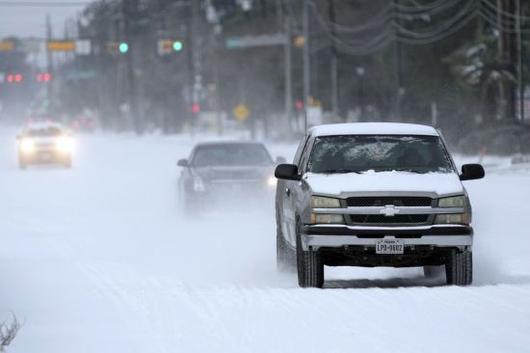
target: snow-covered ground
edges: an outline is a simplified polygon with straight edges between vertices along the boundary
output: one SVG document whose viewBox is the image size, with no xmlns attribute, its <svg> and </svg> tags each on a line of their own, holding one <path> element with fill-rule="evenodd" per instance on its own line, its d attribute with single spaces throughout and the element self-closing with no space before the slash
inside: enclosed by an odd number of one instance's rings
<svg viewBox="0 0 530 353">
<path fill-rule="evenodd" d="M 439 286 L 439 281 L 425 280 L 418 269 L 378 269 L 326 268 L 327 290 L 297 288 L 295 274 L 278 274 L 275 268 L 275 230 L 272 205 L 245 205 L 245 211 L 218 211 L 195 220 L 185 220 L 179 215 L 176 200 L 177 158 L 186 157 L 194 142 L 185 137 L 93 135 L 79 137 L 73 170 L 45 167 L 19 171 L 16 166 L 13 130 L 1 130 L 0 135 L 0 318 L 8 319 L 13 311 L 25 324 L 8 352 L 70 353 L 141 352 L 353 352 L 530 352 L 530 234 L 528 227 L 530 188 L 530 168 L 513 167 L 504 161 L 490 163 L 490 173 L 485 180 L 466 182 L 473 204 L 475 232 L 475 284 L 466 288 Z M 295 145 L 272 145 L 273 155 L 293 156 Z"/>
</svg>

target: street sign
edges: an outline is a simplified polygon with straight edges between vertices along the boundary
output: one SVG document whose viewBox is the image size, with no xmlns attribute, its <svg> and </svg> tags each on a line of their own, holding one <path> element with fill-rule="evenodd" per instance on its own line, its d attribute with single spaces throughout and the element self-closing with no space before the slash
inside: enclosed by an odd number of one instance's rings
<svg viewBox="0 0 530 353">
<path fill-rule="evenodd" d="M 6 40 L 7 41 L 0 41 L 0 52 L 9 52 L 14 50 L 15 46 L 14 42 Z"/>
<path fill-rule="evenodd" d="M 75 51 L 76 47 L 76 45 L 75 41 L 48 41 L 47 45 L 47 49 L 48 51 L 59 52 L 70 52 Z"/>
<path fill-rule="evenodd" d="M 231 49 L 245 48 L 266 46 L 283 45 L 287 44 L 287 36 L 283 34 L 274 34 L 270 35 L 263 35 L 251 36 L 233 37 L 227 38 L 225 42 L 226 48 Z"/>
<path fill-rule="evenodd" d="M 26 53 L 36 54 L 42 51 L 43 45 L 42 41 L 37 39 L 27 39 L 21 42 L 21 44 L 22 51 Z"/>
<path fill-rule="evenodd" d="M 247 119 L 250 114 L 250 110 L 243 104 L 239 104 L 233 108 L 233 114 L 236 119 L 237 120 L 242 122 L 243 121 Z"/>
<path fill-rule="evenodd" d="M 82 39 L 80 40 L 76 40 L 75 43 L 75 53 L 78 55 L 90 55 L 91 53 L 91 41 L 86 39 Z"/>
</svg>

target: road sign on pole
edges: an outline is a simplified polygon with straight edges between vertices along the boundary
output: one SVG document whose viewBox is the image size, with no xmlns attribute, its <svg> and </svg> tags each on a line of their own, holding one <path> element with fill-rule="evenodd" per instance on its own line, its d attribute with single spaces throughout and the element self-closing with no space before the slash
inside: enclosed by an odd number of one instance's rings
<svg viewBox="0 0 530 353">
<path fill-rule="evenodd" d="M 15 49 L 15 45 L 13 41 L 5 40 L 7 41 L 0 41 L 0 52 L 9 52 L 14 50 Z"/>
<path fill-rule="evenodd" d="M 285 45 L 287 40 L 287 36 L 282 33 L 278 34 L 266 35 L 248 36 L 234 37 L 227 38 L 225 42 L 226 48 L 231 49 L 246 48 L 253 47 L 268 46 L 281 45 Z"/>
<path fill-rule="evenodd" d="M 236 105 L 233 110 L 233 114 L 236 119 L 237 120 L 241 122 L 245 120 L 249 117 L 250 113 L 249 107 L 248 109 L 246 106 L 246 105 L 239 103 L 241 104 Z"/>
<path fill-rule="evenodd" d="M 75 53 L 78 55 L 90 55 L 91 53 L 91 41 L 86 39 L 75 40 Z"/>
<path fill-rule="evenodd" d="M 76 47 L 76 42 L 74 41 L 48 41 L 47 46 L 47 50 L 53 52 L 70 52 L 75 51 Z"/>
</svg>

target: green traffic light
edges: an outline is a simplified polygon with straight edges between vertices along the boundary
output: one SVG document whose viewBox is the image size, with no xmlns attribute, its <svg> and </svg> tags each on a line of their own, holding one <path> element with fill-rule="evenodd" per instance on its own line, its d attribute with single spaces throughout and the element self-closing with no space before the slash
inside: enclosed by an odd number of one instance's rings
<svg viewBox="0 0 530 353">
<path fill-rule="evenodd" d="M 177 51 L 181 51 L 183 48 L 183 43 L 180 41 L 176 41 L 174 42 L 173 43 L 173 50 L 179 52 Z"/>
<path fill-rule="evenodd" d="M 127 53 L 129 49 L 129 45 L 125 42 L 121 42 L 119 45 L 119 52 L 123 54 Z"/>
</svg>

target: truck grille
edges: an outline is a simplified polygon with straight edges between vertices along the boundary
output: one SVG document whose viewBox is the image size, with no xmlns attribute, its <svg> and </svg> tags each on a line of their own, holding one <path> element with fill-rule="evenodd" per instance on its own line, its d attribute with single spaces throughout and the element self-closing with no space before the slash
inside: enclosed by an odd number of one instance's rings
<svg viewBox="0 0 530 353">
<path fill-rule="evenodd" d="M 419 224 L 428 222 L 429 215 L 424 214 L 416 215 L 397 215 L 389 217 L 382 215 L 351 215 L 350 219 L 352 223 L 361 224 Z"/>
<path fill-rule="evenodd" d="M 426 207 L 431 206 L 433 200 L 429 197 L 351 197 L 346 200 L 347 202 L 347 206 L 354 207 L 359 207 L 382 206 L 388 205 L 401 206 L 422 206 Z M 387 219 L 396 217 L 386 217 L 382 216 Z M 402 222 L 395 222 L 398 223 L 404 223 Z"/>
</svg>

